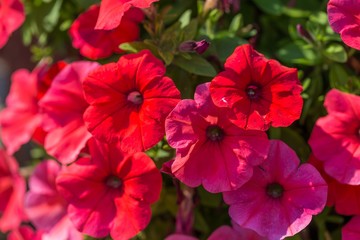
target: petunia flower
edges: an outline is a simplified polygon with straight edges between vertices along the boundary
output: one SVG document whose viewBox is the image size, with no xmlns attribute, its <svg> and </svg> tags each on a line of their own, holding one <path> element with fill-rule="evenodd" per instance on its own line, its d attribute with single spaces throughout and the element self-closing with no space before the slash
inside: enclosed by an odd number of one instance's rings
<svg viewBox="0 0 360 240">
<path fill-rule="evenodd" d="M 15 159 L 10 156 L 2 149 L 0 149 L 0 215 L 1 213 L 0 222 L 0 232 L 5 232 L 16 229 L 19 227 L 22 220 L 26 219 L 23 208 L 23 204 L 26 187 L 24 179 L 19 173 L 18 165 Z"/>
<path fill-rule="evenodd" d="M 226 109 L 214 106 L 209 94 L 209 83 L 199 85 L 196 89 L 194 100 L 182 100 L 169 115 L 166 120 L 166 135 L 170 146 L 176 149 L 176 156 L 174 161 L 171 166 L 172 173 L 182 182 L 191 187 L 196 187 L 202 184 L 206 190 L 213 193 L 233 190 L 238 188 L 250 179 L 253 167 L 260 164 L 265 158 L 268 152 L 269 142 L 265 133 L 261 131 L 251 130 L 245 130 L 235 125 L 227 119 Z"/>
<path fill-rule="evenodd" d="M 320 213 L 325 206 L 327 194 L 327 185 L 317 170 L 311 164 L 303 164 L 299 166 L 300 162 L 294 151 L 284 143 L 278 140 L 272 140 L 267 158 L 259 167 L 255 168 L 252 178 L 237 190 L 223 193 L 224 201 L 230 205 L 229 214 L 233 221 L 242 227 L 252 229 L 262 236 L 266 237 L 270 240 L 277 240 L 282 239 L 288 236 L 292 236 L 304 229 L 310 222 L 313 215 Z"/>
<path fill-rule="evenodd" d="M 165 76 L 165 68 L 162 62 L 153 56 L 147 49 L 136 54 L 129 54 L 121 57 L 117 63 L 110 63 L 102 66 L 91 72 L 84 81 L 83 85 L 86 99 L 90 105 L 86 110 L 84 114 L 84 119 L 88 129 L 95 137 L 102 141 L 111 142 L 118 142 L 123 150 L 135 152 L 149 149 L 162 139 L 165 133 L 164 126 L 165 118 L 174 107 L 180 99 L 180 93 L 171 79 Z"/>
<path fill-rule="evenodd" d="M 360 24 L 360 9 L 359 2 L 355 0 L 329 0 L 327 7 L 328 18 L 330 25 L 334 31 L 340 34 L 341 38 L 344 42 L 344 43 L 353 48 L 360 50 L 360 34 L 359 30 Z"/>
<path fill-rule="evenodd" d="M 360 185 L 352 185 L 344 184 L 339 182 L 335 179 L 331 177 L 324 171 L 323 162 L 318 160 L 312 154 L 307 162 L 312 164 L 321 174 L 324 179 L 328 185 L 328 191 L 327 206 L 334 206 L 335 210 L 338 214 L 345 215 L 360 215 L 360 201 L 359 203 L 360 195 Z"/>
<path fill-rule="evenodd" d="M 10 91 L 6 99 L 6 106 L 0 113 L 1 136 L 3 143 L 6 147 L 7 152 L 11 155 L 17 151 L 21 146 L 29 141 L 32 137 L 42 145 L 45 133 L 42 129 L 42 116 L 39 111 L 38 102 L 42 97 L 51 83 L 52 79 L 64 65 L 66 63 L 57 63 L 49 67 L 47 61 L 40 63 L 31 73 L 25 69 L 19 69 L 12 74 L 12 81 Z"/>
<path fill-rule="evenodd" d="M 123 19 L 124 14 L 133 7 L 136 8 L 148 8 L 153 2 L 157 2 L 159 0 L 102 0 L 100 6 L 100 10 L 98 18 L 94 29 L 101 30 L 111 30 L 117 28 L 121 23 Z"/>
<path fill-rule="evenodd" d="M 40 231 L 34 231 L 31 227 L 24 225 L 22 226 L 21 226 L 17 229 L 12 230 L 8 235 L 7 238 L 7 240 L 42 240 L 42 232 Z"/>
<path fill-rule="evenodd" d="M 82 234 L 78 232 L 70 220 L 67 215 L 67 203 L 57 190 L 56 187 L 55 181 L 61 169 L 60 165 L 56 162 L 52 160 L 46 160 L 37 165 L 29 180 L 29 192 L 27 192 L 25 199 L 25 211 L 29 219 L 36 229 L 43 232 L 42 240 L 49 240 L 54 239 L 61 240 L 78 240 L 83 239 Z"/>
<path fill-rule="evenodd" d="M 43 126 L 47 133 L 45 140 L 44 147 L 48 153 L 58 159 L 61 163 L 65 164 L 75 161 L 80 151 L 84 148 L 87 141 L 91 138 L 91 134 L 86 129 L 83 119 L 83 114 L 88 105 L 84 98 L 82 83 L 88 73 L 99 66 L 97 62 L 78 61 L 67 65 L 54 79 L 52 85 L 40 101 L 39 105 L 44 116 Z"/>
<path fill-rule="evenodd" d="M 342 229 L 342 239 L 345 240 L 356 240 L 360 239 L 360 216 L 354 216 Z"/>
<path fill-rule="evenodd" d="M 216 229 L 207 239 L 208 240 L 219 240 L 223 239 L 230 240 L 264 240 L 266 239 L 260 236 L 255 232 L 249 229 L 242 228 L 239 226 L 237 226 L 233 228 L 229 226 L 223 225 Z M 172 234 L 165 238 L 165 240 L 198 240 L 198 238 L 183 234 L 175 233 L 176 234 Z"/>
<path fill-rule="evenodd" d="M 313 151 L 314 156 L 321 161 L 323 161 L 325 173 L 334 178 L 341 183 L 355 185 L 360 185 L 360 120 L 360 97 L 355 95 L 341 92 L 335 89 L 329 91 L 325 97 L 324 107 L 327 109 L 328 115 L 318 119 L 314 127 L 309 140 L 309 143 Z"/>
<path fill-rule="evenodd" d="M 0 0 L 0 49 L 6 44 L 11 34 L 21 26 L 25 19 L 25 15 L 24 8 L 22 1 L 18 0 Z"/>
<path fill-rule="evenodd" d="M 138 24 L 143 20 L 143 12 L 137 8 L 131 9 L 125 13 L 119 26 L 111 30 L 95 30 L 94 28 L 99 12 L 100 7 L 97 5 L 92 5 L 87 11 L 79 15 L 79 17 L 74 21 L 69 30 L 69 34 L 72 40 L 73 47 L 79 49 L 81 55 L 94 60 L 111 56 L 112 53 L 121 53 L 122 51 L 119 47 L 120 43 L 130 42 L 138 39 L 140 32 Z"/>
<path fill-rule="evenodd" d="M 93 237 L 100 238 L 109 235 L 115 240 L 129 239 L 145 228 L 150 221 L 151 215 L 150 205 L 159 199 L 162 183 L 161 174 L 151 159 L 144 153 L 140 152 L 132 154 L 126 154 L 115 146 L 110 146 L 94 140 L 89 142 L 89 150 L 92 157 L 85 157 L 80 159 L 65 169 L 59 176 L 57 180 L 57 186 L 59 191 L 69 203 L 68 214 L 71 220 L 79 231 Z"/>
<path fill-rule="evenodd" d="M 301 113 L 303 102 L 301 95 L 302 88 L 298 79 L 296 69 L 285 67 L 275 60 L 269 60 L 259 53 L 254 50 L 250 45 L 246 44 L 236 48 L 234 52 L 226 61 L 225 66 L 225 70 L 217 75 L 212 81 L 210 87 L 211 96 L 216 106 L 230 108 L 236 116 L 229 116 L 234 123 L 241 127 L 246 129 L 267 130 L 270 126 L 277 127 L 286 127 L 299 118 Z"/>
</svg>

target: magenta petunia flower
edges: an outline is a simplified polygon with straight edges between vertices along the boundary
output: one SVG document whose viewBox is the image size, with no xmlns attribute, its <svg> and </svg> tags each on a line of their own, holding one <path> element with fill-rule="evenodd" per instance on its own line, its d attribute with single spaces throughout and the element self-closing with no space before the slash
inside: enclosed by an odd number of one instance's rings
<svg viewBox="0 0 360 240">
<path fill-rule="evenodd" d="M 152 147 L 163 138 L 165 131 L 164 126 L 165 118 L 174 107 L 180 99 L 180 93 L 171 79 L 165 76 L 165 68 L 162 62 L 151 54 L 147 49 L 136 54 L 129 54 L 121 57 L 117 63 L 110 63 L 102 66 L 90 73 L 83 83 L 86 99 L 90 105 L 84 113 L 84 119 L 88 129 L 95 137 L 102 141 L 111 142 L 117 142 L 124 151 L 130 151 L 134 152 L 147 150 Z"/>
<path fill-rule="evenodd" d="M 110 30 L 95 30 L 94 28 L 99 12 L 100 7 L 96 5 L 92 5 L 88 10 L 80 15 L 73 23 L 69 30 L 69 32 L 72 42 L 73 47 L 80 50 L 81 55 L 94 60 L 111 56 L 112 53 L 121 53 L 122 51 L 119 47 L 120 43 L 130 42 L 138 39 L 140 32 L 138 24 L 143 20 L 143 15 L 142 11 L 136 8 L 130 9 L 124 15 L 122 19 L 121 24 L 114 29 Z"/>
<path fill-rule="evenodd" d="M 358 0 L 329 0 L 327 7 L 328 18 L 330 25 L 335 32 L 339 33 L 344 43 L 353 48 L 360 50 L 360 34 L 359 30 L 360 24 L 360 6 Z"/>
<path fill-rule="evenodd" d="M 0 232 L 6 232 L 10 230 L 14 230 L 19 227 L 22 220 L 26 219 L 23 208 L 23 204 L 26 187 L 24 178 L 19 174 L 18 164 L 15 159 L 10 156 L 8 156 L 4 150 L 0 148 L 0 211 L 1 215 L 0 220 Z"/>
<path fill-rule="evenodd" d="M 168 116 L 165 124 L 167 140 L 170 146 L 176 149 L 176 156 L 174 161 L 171 166 L 172 173 L 182 182 L 191 187 L 196 187 L 202 184 L 206 190 L 212 193 L 232 190 L 236 189 L 249 180 L 252 175 L 253 166 L 259 165 L 265 158 L 268 152 L 269 142 L 265 133 L 261 131 L 251 130 L 245 130 L 235 125 L 228 120 L 226 112 L 227 109 L 219 108 L 214 105 L 209 94 L 209 83 L 197 86 L 195 94 L 195 100 L 182 100 Z"/>
<path fill-rule="evenodd" d="M 230 205 L 229 214 L 233 221 L 243 227 L 251 229 L 271 240 L 277 240 L 294 235 L 303 229 L 310 223 L 312 216 L 321 212 L 325 205 L 327 194 L 327 185 L 317 170 L 311 164 L 303 164 L 299 166 L 300 162 L 294 151 L 284 143 L 278 140 L 272 140 L 271 143 L 268 157 L 259 167 L 255 168 L 251 179 L 237 190 L 223 193 L 224 201 Z"/>
<path fill-rule="evenodd" d="M 335 210 L 338 214 L 345 215 L 360 215 L 360 185 L 352 185 L 344 184 L 339 182 L 335 179 L 329 176 L 324 170 L 323 166 L 323 162 L 318 160 L 312 154 L 307 162 L 312 164 L 321 174 L 324 179 L 328 185 L 328 191 L 327 206 L 334 206 Z"/>
<path fill-rule="evenodd" d="M 12 230 L 8 235 L 7 238 L 7 240 L 42 240 L 42 232 L 40 231 L 34 231 L 31 227 L 27 226 L 23 225 L 25 226 L 21 226 L 17 229 Z"/>
<path fill-rule="evenodd" d="M 328 112 L 327 116 L 318 119 L 314 127 L 309 140 L 310 145 L 316 158 L 324 162 L 324 169 L 327 174 L 340 182 L 345 184 L 358 185 L 360 184 L 360 103 L 360 97 L 355 95 L 340 92 L 339 90 L 333 89 L 328 92 L 325 98 L 324 105 Z"/>
<path fill-rule="evenodd" d="M 82 234 L 78 232 L 70 220 L 67 215 L 67 203 L 57 190 L 56 187 L 55 180 L 59 173 L 61 168 L 59 164 L 52 160 L 47 160 L 38 164 L 29 180 L 29 191 L 26 195 L 25 202 L 25 211 L 30 221 L 33 223 L 37 230 L 41 230 L 43 233 L 42 239 L 47 240 L 55 239 L 60 240 L 78 240 L 83 239 Z"/>
<path fill-rule="evenodd" d="M 165 240 L 198 240 L 198 238 L 191 236 L 183 234 L 175 233 L 176 234 L 172 234 L 166 237 Z"/>
<path fill-rule="evenodd" d="M 44 129 L 48 132 L 45 138 L 44 147 L 48 153 L 58 159 L 61 163 L 66 164 L 74 161 L 91 136 L 84 124 L 83 114 L 88 105 L 84 98 L 82 82 L 89 73 L 100 65 L 95 62 L 79 61 L 67 65 L 54 79 L 52 85 L 40 101 L 39 105 L 44 115 L 43 125 Z"/>
<path fill-rule="evenodd" d="M 94 29 L 103 30 L 111 30 L 117 28 L 121 23 L 123 19 L 124 14 L 132 7 L 139 8 L 148 8 L 153 2 L 157 2 L 159 0 L 102 0 L 100 6 L 100 10 L 98 18 Z"/>
<path fill-rule="evenodd" d="M 59 176 L 57 180 L 57 188 L 69 203 L 68 212 L 70 218 L 78 230 L 90 236 L 99 238 L 107 236 L 109 233 L 114 240 L 129 239 L 145 228 L 150 221 L 151 215 L 150 204 L 158 200 L 160 194 L 162 183 L 161 174 L 151 159 L 144 153 L 140 152 L 130 155 L 126 154 L 116 147 L 106 145 L 93 139 L 89 143 L 89 150 L 92 157 L 85 157 L 80 159 L 65 169 Z"/>
<path fill-rule="evenodd" d="M 22 1 L 18 0 L 0 0 L 0 49 L 7 43 L 8 39 L 13 32 L 21 26 L 25 19 L 25 15 L 24 8 Z"/>
<path fill-rule="evenodd" d="M 243 238 L 243 236 L 242 236 L 232 228 L 229 226 L 223 225 L 225 226 L 221 226 L 214 231 L 209 237 L 207 240 L 218 240 L 223 239 L 240 240 L 244 240 L 242 239 L 251 240 L 247 238 Z"/>
<path fill-rule="evenodd" d="M 277 127 L 286 127 L 299 118 L 301 113 L 303 102 L 301 95 L 302 88 L 298 79 L 296 69 L 283 66 L 275 60 L 269 60 L 253 49 L 250 45 L 246 44 L 236 48 L 234 52 L 226 61 L 225 66 L 225 70 L 217 75 L 212 81 L 210 87 L 211 96 L 216 106 L 230 108 L 236 116 L 229 116 L 234 123 L 241 127 L 246 129 L 267 130 L 270 126 Z"/>
<path fill-rule="evenodd" d="M 345 240 L 356 240 L 360 239 L 360 216 L 354 216 L 342 229 L 342 239 Z"/>
<path fill-rule="evenodd" d="M 31 73 L 25 69 L 20 69 L 14 72 L 12 76 L 12 82 L 9 94 L 6 99 L 6 106 L 0 113 L 1 136 L 3 143 L 6 147 L 7 152 L 11 155 L 17 151 L 22 145 L 26 143 L 32 138 L 39 143 L 42 144 L 45 133 L 41 127 L 42 121 L 42 116 L 39 111 L 38 102 L 43 96 L 51 84 L 53 78 L 66 64 L 63 62 L 59 62 L 49 67 L 47 62 L 41 62 Z"/>
<path fill-rule="evenodd" d="M 207 239 L 208 240 L 220 240 L 224 239 L 229 240 L 266 240 L 266 239 L 260 236 L 255 232 L 249 229 L 242 228 L 238 226 L 237 226 L 233 228 L 229 226 L 223 225 L 225 226 L 221 226 L 214 231 Z M 198 240 L 198 238 L 191 236 L 183 234 L 175 233 L 176 234 L 172 234 L 165 238 L 165 240 Z"/>
</svg>

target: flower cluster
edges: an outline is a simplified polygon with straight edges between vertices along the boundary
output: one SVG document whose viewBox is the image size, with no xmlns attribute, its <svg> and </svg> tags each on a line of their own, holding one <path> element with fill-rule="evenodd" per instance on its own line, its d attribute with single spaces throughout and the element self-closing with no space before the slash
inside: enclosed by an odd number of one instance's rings
<svg viewBox="0 0 360 240">
<path fill-rule="evenodd" d="M 138 235 L 145 239 L 188 240 L 206 239 L 211 240 L 231 239 L 276 240 L 308 233 L 304 230 L 316 216 L 320 237 L 329 211 L 346 216 L 346 223 L 341 228 L 343 240 L 360 239 L 360 96 L 356 95 L 357 76 L 348 77 L 348 72 L 335 63 L 329 74 L 330 84 L 319 83 L 332 61 L 342 61 L 344 47 L 328 42 L 326 37 L 319 37 L 298 22 L 291 30 L 309 45 L 300 50 L 304 57 L 290 63 L 288 68 L 283 62 L 266 57 L 258 51 L 271 55 L 255 43 L 261 35 L 256 25 L 242 26 L 240 14 L 231 21 L 228 31 L 216 31 L 218 19 L 225 14 L 218 26 L 225 25 L 228 16 L 237 12 L 244 6 L 239 0 L 197 1 L 196 8 L 176 0 L 170 0 L 177 7 L 169 8 L 168 1 L 148 0 L 102 0 L 99 4 L 79 3 L 81 11 L 71 23 L 63 20 L 58 29 L 63 29 L 74 56 L 44 58 L 31 70 L 19 69 L 12 73 L 10 87 L 5 106 L 0 112 L 0 231 L 7 234 L 8 240 L 81 240 L 86 235 L 92 238 L 132 239 Z M 348 46 L 358 49 L 359 7 L 351 0 L 330 0 L 327 6 L 329 23 L 316 20 L 324 31 L 337 31 Z M 4 46 L 12 33 L 25 21 L 25 10 L 32 11 L 44 3 L 23 3 L 18 0 L 0 0 L 0 49 Z M 54 19 L 61 19 L 60 6 L 73 7 L 73 1 L 54 0 L 44 28 L 48 32 L 55 26 Z M 310 48 L 322 51 L 325 66 L 314 60 L 314 72 L 307 69 L 300 71 L 291 64 L 313 64 L 306 60 Z M 291 11 L 292 1 L 278 13 L 279 6 L 265 7 L 254 1 L 253 5 L 276 16 L 283 14 L 296 15 L 297 11 Z M 18 162 L 15 157 L 30 143 L 32 161 Z M 210 228 L 201 217 L 201 210 L 212 216 L 221 211 L 226 213 L 213 221 Z M 358 56 L 351 49 L 346 55 L 351 65 L 360 72 Z M 289 51 L 299 46 L 295 44 L 274 55 L 285 60 Z M 40 27 L 28 21 L 32 31 L 41 31 Z M 340 82 L 339 72 L 348 78 L 350 83 Z M 154 227 L 163 231 L 159 236 L 148 228 Z M 37 48 L 31 48 L 35 56 L 43 52 Z M 37 41 L 47 41 L 46 34 Z M 328 112 L 322 117 L 319 108 Z"/>
<path fill-rule="evenodd" d="M 318 119 L 314 127 L 309 140 L 313 153 L 309 162 L 316 166 L 328 183 L 328 196 L 327 205 L 334 206 L 337 213 L 344 215 L 360 215 L 359 200 L 360 188 L 359 175 L 360 153 L 360 97 L 355 95 L 341 92 L 335 89 L 333 89 L 326 94 L 324 105 L 328 113 L 328 115 Z M 349 233 L 350 229 L 354 227 L 354 225 L 359 226 L 358 217 L 354 217 L 343 229 L 343 239 L 356 239 L 360 234 L 352 236 L 353 233 Z"/>
</svg>

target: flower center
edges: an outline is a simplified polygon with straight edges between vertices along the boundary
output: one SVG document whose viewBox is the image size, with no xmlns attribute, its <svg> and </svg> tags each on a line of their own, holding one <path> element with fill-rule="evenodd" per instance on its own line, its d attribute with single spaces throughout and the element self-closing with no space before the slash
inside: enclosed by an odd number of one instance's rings
<svg viewBox="0 0 360 240">
<path fill-rule="evenodd" d="M 214 142 L 217 141 L 221 141 L 224 137 L 224 132 L 221 128 L 216 125 L 212 125 L 207 127 L 206 132 L 207 138 Z"/>
<path fill-rule="evenodd" d="M 136 105 L 139 105 L 143 103 L 143 97 L 140 92 L 136 91 L 132 91 L 134 92 L 130 92 L 127 97 L 127 100 L 131 102 Z"/>
<path fill-rule="evenodd" d="M 122 184 L 122 182 L 118 177 L 114 176 L 109 176 L 106 180 L 106 184 L 107 186 L 115 189 L 119 188 Z"/>
<path fill-rule="evenodd" d="M 253 100 L 258 99 L 260 95 L 260 87 L 254 84 L 249 84 L 251 85 L 248 85 L 246 89 L 246 93 L 249 98 Z"/>
<path fill-rule="evenodd" d="M 276 199 L 281 197 L 283 195 L 284 189 L 281 184 L 276 183 L 273 183 L 269 184 L 266 188 L 267 195 L 271 197 L 272 198 Z"/>
</svg>

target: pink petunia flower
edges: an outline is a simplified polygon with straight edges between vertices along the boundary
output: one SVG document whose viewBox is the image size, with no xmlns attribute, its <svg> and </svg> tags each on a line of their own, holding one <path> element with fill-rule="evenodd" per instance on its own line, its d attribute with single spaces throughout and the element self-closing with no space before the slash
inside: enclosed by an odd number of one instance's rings
<svg viewBox="0 0 360 240">
<path fill-rule="evenodd" d="M 8 39 L 13 32 L 21 26 L 25 19 L 25 15 L 23 3 L 19 0 L 0 0 L 0 49 L 7 43 Z"/>
<path fill-rule="evenodd" d="M 172 173 L 182 182 L 191 187 L 196 187 L 202 184 L 206 190 L 213 193 L 217 192 L 228 191 L 236 189 L 249 180 L 252 175 L 253 166 L 259 165 L 265 158 L 268 152 L 269 142 L 265 133 L 261 131 L 251 130 L 245 130 L 235 125 L 227 119 L 226 109 L 214 106 L 209 94 L 209 83 L 199 85 L 196 89 L 194 100 L 182 100 L 169 115 L 166 120 L 166 135 L 170 146 L 176 149 L 176 156 L 174 161 L 171 166 Z"/>
<path fill-rule="evenodd" d="M 44 115 L 43 126 L 47 133 L 45 140 L 44 147 L 48 153 L 58 159 L 61 163 L 65 164 L 75 161 L 79 153 L 85 146 L 87 141 L 91 138 L 91 134 L 86 129 L 83 118 L 83 114 L 88 105 L 84 98 L 82 83 L 88 73 L 99 66 L 97 62 L 78 61 L 67 65 L 54 79 L 52 85 L 40 101 L 39 105 Z"/>
<path fill-rule="evenodd" d="M 25 226 L 21 226 L 17 229 L 12 230 L 8 235 L 7 238 L 7 240 L 42 240 L 42 232 L 40 231 L 34 231 L 31 227 L 27 226 L 23 225 Z"/>
<path fill-rule="evenodd" d="M 277 240 L 294 235 L 303 229 L 310 223 L 312 216 L 321 212 L 325 205 L 327 194 L 327 185 L 315 168 L 309 164 L 303 164 L 299 166 L 300 162 L 294 151 L 284 143 L 278 140 L 272 140 L 271 143 L 268 157 L 259 167 L 255 168 L 251 179 L 237 190 L 223 193 L 224 201 L 230 205 L 229 214 L 233 221 L 243 227 L 251 229 L 270 240 Z"/>
<path fill-rule="evenodd" d="M 328 17 L 330 25 L 335 32 L 339 33 L 344 43 L 353 48 L 360 50 L 360 34 L 359 30 L 360 24 L 360 8 L 358 0 L 331 0 L 328 2 L 327 9 Z"/>
<path fill-rule="evenodd" d="M 327 174 L 341 183 L 355 185 L 360 185 L 360 101 L 360 97 L 355 95 L 340 92 L 339 90 L 333 89 L 328 92 L 325 98 L 324 105 L 328 112 L 327 116 L 318 119 L 314 127 L 309 140 L 309 143 L 313 151 L 315 157 L 324 163 L 324 169 Z"/>
<path fill-rule="evenodd" d="M 233 228 L 229 226 L 223 225 L 225 226 L 221 226 L 214 231 L 207 239 L 208 240 L 223 240 L 221 239 L 228 240 L 264 240 L 266 239 L 260 236 L 255 232 L 249 229 L 242 228 L 239 226 L 237 226 Z M 175 233 L 176 234 L 172 234 L 165 238 L 165 240 L 198 240 L 198 238 L 187 235 Z"/>
<path fill-rule="evenodd" d="M 1 213 L 0 222 L 0 231 L 3 232 L 16 229 L 19 227 L 22 220 L 26 219 L 23 208 L 23 204 L 26 187 L 24 178 L 19 174 L 18 164 L 15 159 L 10 156 L 8 156 L 4 150 L 0 148 L 0 215 Z"/>
<path fill-rule="evenodd" d="M 176 234 L 172 234 L 166 237 L 165 240 L 198 240 L 198 238 L 191 236 L 183 234 L 175 233 Z"/>
<path fill-rule="evenodd" d="M 151 159 L 144 153 L 140 152 L 129 155 L 124 153 L 118 148 L 114 146 L 109 146 L 94 140 L 89 142 L 89 146 L 91 157 L 85 157 L 80 159 L 65 169 L 59 176 L 57 180 L 57 186 L 59 191 L 69 203 L 68 212 L 70 218 L 78 230 L 90 236 L 99 238 L 109 235 L 116 240 L 128 239 L 134 236 L 146 227 L 150 221 L 151 215 L 150 204 L 158 200 L 160 194 L 162 183 L 161 174 Z"/>
<path fill-rule="evenodd" d="M 354 216 L 342 229 L 342 239 L 345 240 L 356 240 L 360 239 L 360 216 Z"/>
<path fill-rule="evenodd" d="M 85 80 L 83 84 L 86 99 L 90 105 L 86 110 L 84 114 L 84 119 L 88 129 L 95 137 L 102 141 L 111 142 L 118 142 L 123 150 L 135 152 L 149 149 L 162 139 L 165 133 L 164 124 L 166 117 L 175 106 L 180 99 L 180 93 L 171 79 L 164 76 L 165 72 L 165 68 L 162 62 L 151 54 L 147 49 L 136 54 L 129 54 L 121 57 L 117 63 L 110 63 L 102 66 L 91 72 Z"/>
<path fill-rule="evenodd" d="M 122 51 L 119 47 L 120 43 L 130 42 L 138 39 L 140 32 L 138 24 L 143 20 L 143 14 L 141 10 L 135 8 L 131 9 L 125 13 L 119 26 L 112 30 L 95 30 L 94 28 L 99 12 L 100 7 L 96 5 L 92 5 L 87 11 L 83 13 L 75 20 L 70 28 L 69 32 L 72 42 L 73 47 L 80 50 L 81 55 L 94 60 L 111 56 L 112 53 L 121 53 Z"/>
<path fill-rule="evenodd" d="M 61 240 L 78 240 L 83 239 L 82 234 L 78 232 L 67 216 L 67 207 L 68 205 L 64 198 L 60 195 L 56 188 L 55 180 L 59 173 L 61 168 L 59 164 L 52 160 L 47 160 L 38 164 L 29 180 L 29 191 L 26 195 L 25 202 L 25 210 L 29 220 L 33 223 L 37 230 L 41 230 L 44 233 L 42 237 L 43 240 L 50 240 L 54 239 Z"/>
<path fill-rule="evenodd" d="M 94 29 L 101 30 L 111 30 L 117 28 L 121 23 L 123 19 L 124 14 L 132 7 L 139 8 L 148 8 L 153 2 L 157 2 L 159 0 L 102 0 L 100 6 L 100 10 L 98 18 Z"/>
<path fill-rule="evenodd" d="M 277 127 L 286 127 L 299 118 L 301 113 L 303 102 L 301 95 L 302 88 L 298 79 L 296 69 L 285 67 L 275 60 L 269 60 L 253 49 L 250 45 L 246 44 L 236 48 L 234 52 L 226 61 L 225 66 L 225 70 L 217 75 L 211 82 L 210 89 L 211 96 L 216 106 L 230 108 L 236 116 L 229 116 L 234 123 L 241 127 L 246 129 L 267 130 L 270 126 Z"/>
<path fill-rule="evenodd" d="M 312 164 L 321 174 L 324 179 L 328 185 L 328 191 L 327 206 L 334 206 L 337 213 L 343 215 L 360 215 L 360 185 L 352 185 L 344 184 L 339 182 L 335 179 L 329 176 L 324 170 L 323 166 L 323 162 L 318 160 L 312 154 L 307 162 Z"/>
<path fill-rule="evenodd" d="M 17 151 L 21 146 L 29 141 L 33 137 L 35 141 L 42 144 L 45 133 L 42 129 L 42 117 L 39 111 L 38 102 L 47 90 L 51 83 L 53 77 L 65 66 L 64 62 L 57 63 L 49 67 L 47 62 L 41 62 L 31 73 L 25 69 L 20 69 L 14 72 L 12 76 L 12 81 L 10 91 L 6 99 L 6 106 L 0 113 L 1 137 L 3 142 L 6 147 L 7 152 L 11 155 Z"/>
</svg>

